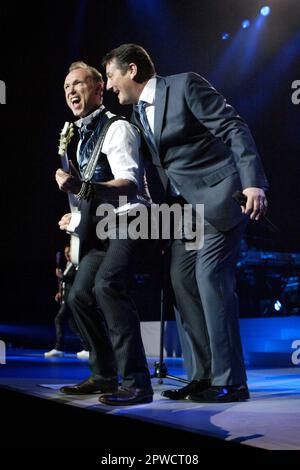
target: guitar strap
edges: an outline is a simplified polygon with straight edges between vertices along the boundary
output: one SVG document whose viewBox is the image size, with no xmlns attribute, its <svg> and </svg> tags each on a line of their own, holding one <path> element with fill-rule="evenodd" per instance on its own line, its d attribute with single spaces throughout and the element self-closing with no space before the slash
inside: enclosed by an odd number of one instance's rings
<svg viewBox="0 0 300 470">
<path fill-rule="evenodd" d="M 83 182 L 87 182 L 91 181 L 95 171 L 99 158 L 101 154 L 102 148 L 107 132 L 109 128 L 112 123 L 118 120 L 127 120 L 122 116 L 113 116 L 106 121 L 101 131 L 98 139 L 92 154 L 85 169 L 82 179 Z"/>
</svg>

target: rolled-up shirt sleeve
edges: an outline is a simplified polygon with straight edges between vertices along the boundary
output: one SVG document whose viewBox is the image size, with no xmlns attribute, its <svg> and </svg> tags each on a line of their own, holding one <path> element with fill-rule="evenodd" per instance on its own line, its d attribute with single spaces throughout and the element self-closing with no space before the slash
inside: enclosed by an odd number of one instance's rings
<svg viewBox="0 0 300 470">
<path fill-rule="evenodd" d="M 126 179 L 133 182 L 138 186 L 139 164 L 139 159 L 140 137 L 137 129 L 128 122 L 124 120 L 118 120 L 111 124 L 108 130 L 103 144 L 102 151 L 107 157 L 110 167 L 115 179 Z"/>
</svg>

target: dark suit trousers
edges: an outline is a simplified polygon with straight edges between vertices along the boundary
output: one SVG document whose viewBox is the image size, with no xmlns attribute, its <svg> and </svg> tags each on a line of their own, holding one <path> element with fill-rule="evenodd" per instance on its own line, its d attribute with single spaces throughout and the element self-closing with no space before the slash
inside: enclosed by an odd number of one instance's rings
<svg viewBox="0 0 300 470">
<path fill-rule="evenodd" d="M 235 275 L 236 263 L 245 226 L 245 221 L 227 232 L 220 232 L 205 222 L 204 245 L 202 249 L 189 251 L 185 250 L 185 243 L 181 240 L 174 240 L 172 246 L 171 271 L 171 277 L 177 303 L 182 319 L 182 325 L 186 333 L 186 337 L 192 351 L 192 356 L 186 357 L 185 362 L 189 365 L 188 370 L 189 379 L 194 380 L 205 378 L 210 378 L 213 385 L 232 385 L 246 382 L 246 375 L 239 329 L 238 300 L 235 292 L 236 282 Z"/>
<path fill-rule="evenodd" d="M 128 387 L 144 388 L 151 387 L 150 377 L 140 331 L 140 325 L 136 307 L 129 293 L 129 286 L 132 272 L 140 245 L 145 241 L 128 239 L 122 240 L 109 240 L 107 251 L 93 249 L 81 260 L 75 280 L 69 295 L 68 301 L 82 335 L 89 346 L 90 352 L 90 366 L 94 380 L 117 379 L 117 372 L 122 378 L 122 385 Z"/>
</svg>

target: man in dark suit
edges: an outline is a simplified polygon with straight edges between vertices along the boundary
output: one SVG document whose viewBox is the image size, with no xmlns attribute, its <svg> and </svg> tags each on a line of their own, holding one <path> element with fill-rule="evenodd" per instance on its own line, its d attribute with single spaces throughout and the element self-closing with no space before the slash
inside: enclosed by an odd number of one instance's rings
<svg viewBox="0 0 300 470">
<path fill-rule="evenodd" d="M 165 77 L 157 76 L 151 58 L 143 48 L 134 44 L 124 44 L 108 53 L 103 60 L 107 76 L 107 89 L 117 93 L 120 104 L 134 104 L 132 120 L 143 132 L 153 166 L 157 170 L 168 201 L 194 204 L 204 204 L 204 247 L 199 250 L 186 250 L 185 240 L 174 240 L 172 245 L 171 278 L 183 324 L 193 353 L 193 362 L 190 374 L 191 383 L 179 390 L 167 390 L 162 394 L 171 399 L 189 398 L 194 401 L 205 402 L 239 401 L 249 398 L 238 321 L 238 305 L 235 290 L 235 266 L 241 240 L 248 217 L 257 220 L 264 215 L 267 205 L 265 191 L 268 185 L 256 147 L 248 127 L 232 106 L 202 77 L 194 73 L 186 73 Z M 239 189 L 247 198 L 246 208 L 239 207 L 231 196 Z"/>
</svg>

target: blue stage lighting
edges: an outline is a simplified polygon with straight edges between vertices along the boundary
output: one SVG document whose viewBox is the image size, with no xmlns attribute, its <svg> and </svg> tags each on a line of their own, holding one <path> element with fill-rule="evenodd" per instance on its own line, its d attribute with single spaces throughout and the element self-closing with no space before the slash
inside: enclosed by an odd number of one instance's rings
<svg viewBox="0 0 300 470">
<path fill-rule="evenodd" d="M 265 6 L 261 8 L 260 12 L 262 16 L 267 16 L 269 15 L 271 10 L 269 6 Z"/>
<path fill-rule="evenodd" d="M 279 312 L 282 308 L 282 305 L 280 301 L 278 300 L 276 300 L 274 304 L 274 309 Z"/>
<path fill-rule="evenodd" d="M 242 23 L 242 28 L 245 29 L 249 28 L 250 26 L 250 21 L 247 19 L 245 19 Z"/>
<path fill-rule="evenodd" d="M 230 38 L 230 34 L 226 32 L 225 31 L 222 35 L 222 40 L 228 40 Z"/>
</svg>

